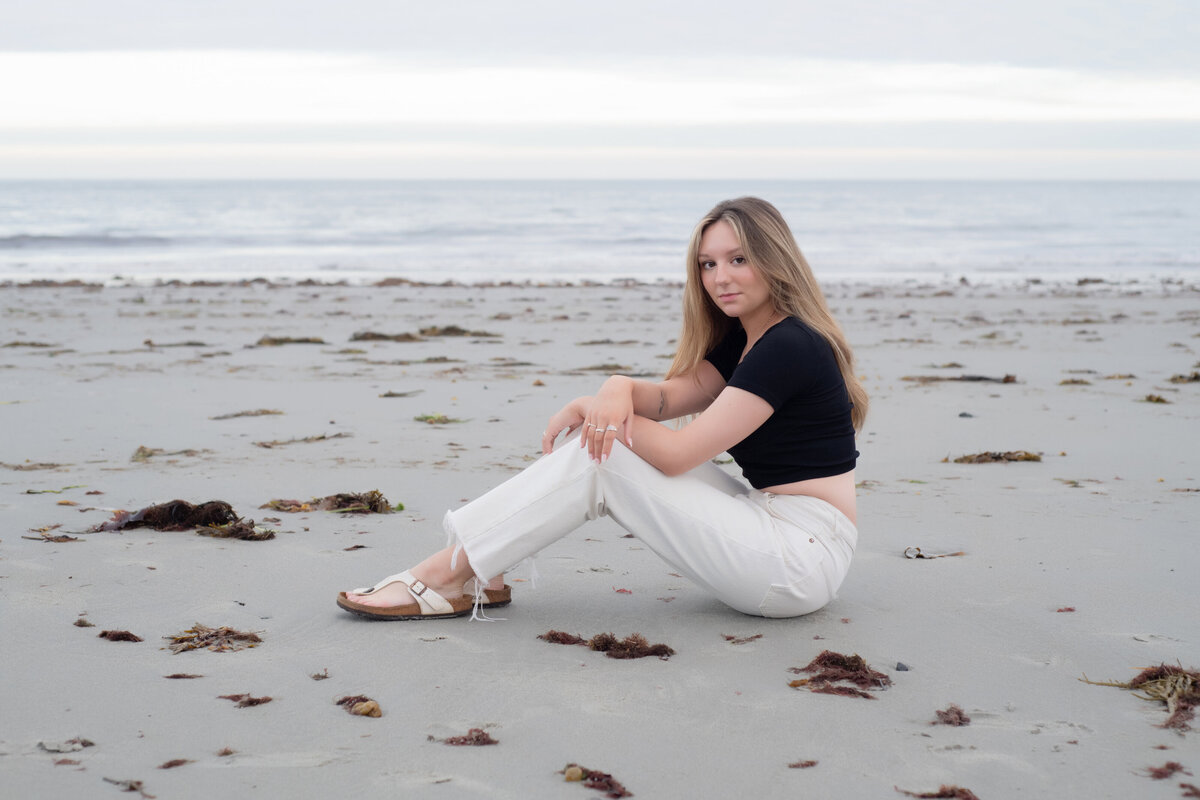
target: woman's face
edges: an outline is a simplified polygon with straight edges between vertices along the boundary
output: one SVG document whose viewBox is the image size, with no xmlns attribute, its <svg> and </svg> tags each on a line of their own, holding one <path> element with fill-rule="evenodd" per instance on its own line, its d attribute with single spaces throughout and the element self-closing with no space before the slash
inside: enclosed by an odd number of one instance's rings
<svg viewBox="0 0 1200 800">
<path fill-rule="evenodd" d="M 772 308 L 768 286 L 745 256 L 740 242 L 731 226 L 725 220 L 718 220 L 708 227 L 701 236 L 699 251 L 699 269 L 704 288 L 717 307 L 727 315 L 733 317 L 747 317 Z"/>
</svg>

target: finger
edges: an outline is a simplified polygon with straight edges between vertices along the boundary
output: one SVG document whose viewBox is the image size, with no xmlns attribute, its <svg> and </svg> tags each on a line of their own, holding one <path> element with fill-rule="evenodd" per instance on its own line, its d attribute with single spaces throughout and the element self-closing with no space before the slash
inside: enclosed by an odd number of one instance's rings
<svg viewBox="0 0 1200 800">
<path fill-rule="evenodd" d="M 610 425 L 604 432 L 602 443 L 602 449 L 601 462 L 605 462 L 611 453 L 614 444 L 616 440 L 618 431 L 615 427 Z"/>
<path fill-rule="evenodd" d="M 596 428 L 592 430 L 592 434 L 589 438 L 589 453 L 594 460 L 601 461 L 604 454 L 605 435 L 605 431 L 604 427 L 597 424 Z"/>
</svg>

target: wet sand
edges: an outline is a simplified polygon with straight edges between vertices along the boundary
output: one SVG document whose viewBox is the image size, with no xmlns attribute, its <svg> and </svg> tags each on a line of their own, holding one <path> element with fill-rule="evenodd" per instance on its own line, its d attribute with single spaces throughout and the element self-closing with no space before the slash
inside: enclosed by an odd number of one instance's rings
<svg viewBox="0 0 1200 800">
<path fill-rule="evenodd" d="M 1186 775 L 1153 782 L 1146 770 L 1172 760 L 1200 773 L 1198 734 L 1162 730 L 1163 705 L 1078 679 L 1126 681 L 1150 664 L 1200 665 L 1196 596 L 1200 383 L 1184 380 L 1200 369 L 1200 293 L 1195 285 L 829 286 L 826 292 L 856 351 L 873 407 L 860 440 L 860 548 L 838 601 L 801 620 L 762 620 L 732 612 L 677 575 L 607 518 L 590 524 L 540 555 L 538 588 L 514 572 L 514 601 L 497 622 L 369 623 L 336 609 L 335 594 L 410 565 L 443 543 L 440 516 L 536 459 L 546 417 L 611 371 L 661 376 L 677 335 L 677 287 L 291 286 L 3 287 L 0 338 L 0 620 L 3 626 L 0 779 L 5 797 L 118 797 L 124 780 L 161 799 L 224 796 L 518 798 L 604 796 L 558 774 L 570 762 L 610 773 L 637 797 L 893 797 L 958 785 L 981 797 L 1179 797 Z M 223 501 L 277 535 L 269 541 L 239 541 L 144 529 L 85 533 L 114 514 L 174 499 Z M 859 655 L 893 681 L 864 700 L 788 687 L 822 650 Z M 551 628 L 579 635 L 640 633 L 676 655 L 623 661 L 537 639 Z M 261 504 L 376 489 L 404 509 L 391 514 L 277 513 Z M 235 652 L 171 652 L 165 639 L 197 624 L 257 632 L 263 644 Z M 350 716 L 336 701 L 359 694 L 379 702 L 381 718 Z M 955 463 L 961 455 L 1021 450 L 1041 461 Z M 499 744 L 456 748 L 438 741 L 481 728 Z M 952 703 L 972 719 L 965 728 L 930 724 Z M 80 737 L 95 746 L 57 754 L 39 747 Z M 221 695 L 271 696 L 271 702 L 241 709 Z M 354 338 L 360 334 L 417 334 L 420 342 Z M 106 641 L 102 630 L 129 630 L 144 642 Z M 452 325 L 469 335 L 420 335 L 419 330 Z M 323 342 L 269 344 L 270 336 Z"/>
</svg>

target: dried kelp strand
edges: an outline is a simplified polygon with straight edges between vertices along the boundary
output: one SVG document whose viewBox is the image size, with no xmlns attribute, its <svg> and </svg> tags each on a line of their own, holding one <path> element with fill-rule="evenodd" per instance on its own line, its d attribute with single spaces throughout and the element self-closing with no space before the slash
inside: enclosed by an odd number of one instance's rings
<svg viewBox="0 0 1200 800">
<path fill-rule="evenodd" d="M 254 697 L 247 693 L 242 694 L 236 694 L 219 696 L 219 699 L 225 699 L 236 702 L 236 708 L 243 708 L 257 706 L 271 702 L 273 698 L 269 696 L 258 697 Z"/>
<path fill-rule="evenodd" d="M 794 769 L 805 769 L 813 767 L 820 763 L 816 760 L 806 760 L 802 761 L 790 763 L 789 762 L 788 767 Z"/>
<path fill-rule="evenodd" d="M 230 538 L 248 541 L 262 541 L 274 539 L 276 535 L 275 531 L 263 528 L 256 528 L 253 520 L 239 519 L 225 525 L 205 526 L 199 527 L 196 532 L 199 535 L 220 538 Z"/>
<path fill-rule="evenodd" d="M 313 443 L 336 439 L 347 438 L 351 438 L 352 434 L 345 432 L 340 432 L 331 434 L 322 434 L 285 440 L 257 441 L 252 443 L 256 446 L 266 449 L 298 443 Z"/>
<path fill-rule="evenodd" d="M 979 800 L 978 796 L 968 789 L 953 785 L 943 785 L 935 792 L 929 792 L 917 793 L 894 787 L 896 791 L 907 796 L 915 798 L 945 798 L 949 800 Z"/>
<path fill-rule="evenodd" d="M 479 330 L 468 330 L 452 324 L 445 326 L 431 326 L 419 329 L 419 335 L 426 337 L 471 337 L 498 338 L 502 335 L 496 333 Z"/>
<path fill-rule="evenodd" d="M 113 641 L 143 642 L 142 638 L 126 630 L 104 630 L 97 637 Z"/>
<path fill-rule="evenodd" d="M 135 792 L 139 793 L 141 797 L 152 800 L 156 797 L 144 791 L 144 783 L 140 780 L 120 780 L 107 777 L 103 777 L 103 780 L 116 786 L 126 792 Z"/>
<path fill-rule="evenodd" d="M 195 679 L 205 677 L 201 674 L 181 673 L 173 673 L 165 676 L 163 678 L 172 679 Z"/>
<path fill-rule="evenodd" d="M 1200 670 L 1186 670 L 1180 666 L 1161 664 L 1155 667 L 1146 668 L 1128 683 L 1090 681 L 1085 675 L 1081 680 L 1088 684 L 1109 686 L 1142 692 L 1136 696 L 1149 700 L 1163 702 L 1169 715 L 1160 727 L 1182 731 L 1191 730 L 1190 721 L 1195 717 L 1195 708 L 1200 705 Z"/>
<path fill-rule="evenodd" d="M 279 346 L 289 344 L 325 344 L 324 339 L 317 337 L 274 337 L 265 335 L 256 342 L 256 346 Z"/>
<path fill-rule="evenodd" d="M 585 644 L 586 640 L 578 636 L 555 630 L 551 630 L 546 633 L 539 635 L 538 638 L 551 643 L 569 645 Z"/>
<path fill-rule="evenodd" d="M 183 758 L 177 758 L 165 762 L 157 767 L 160 769 L 170 769 L 185 765 L 193 762 L 192 760 Z"/>
<path fill-rule="evenodd" d="M 235 418 L 263 416 L 268 415 L 282 415 L 283 411 L 272 409 L 258 409 L 254 410 L 248 410 L 236 412 L 210 417 L 209 420 L 226 420 Z"/>
<path fill-rule="evenodd" d="M 734 645 L 741 645 L 762 638 L 763 634 L 760 633 L 744 637 L 737 637 L 733 635 L 722 634 L 723 638 L 731 644 Z"/>
<path fill-rule="evenodd" d="M 349 341 L 382 341 L 405 342 L 415 342 L 424 341 L 421 337 L 411 333 L 406 332 L 397 334 L 387 334 L 371 331 L 354 332 Z"/>
<path fill-rule="evenodd" d="M 170 647 L 171 651 L 176 654 L 186 651 L 206 648 L 215 652 L 229 652 L 253 647 L 263 641 L 256 633 L 238 631 L 229 627 L 213 628 L 197 623 L 193 627 L 173 636 L 163 637 L 171 642 Z"/>
</svg>

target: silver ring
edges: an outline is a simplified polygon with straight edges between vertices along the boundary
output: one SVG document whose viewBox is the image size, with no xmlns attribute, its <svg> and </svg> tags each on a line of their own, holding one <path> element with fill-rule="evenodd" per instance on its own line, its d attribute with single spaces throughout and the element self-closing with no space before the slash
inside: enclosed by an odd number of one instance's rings
<svg viewBox="0 0 1200 800">
<path fill-rule="evenodd" d="M 591 423 L 587 423 L 585 427 L 594 428 L 598 427 L 596 425 Z"/>
<path fill-rule="evenodd" d="M 618 430 L 617 426 L 609 424 L 605 429 L 607 431 L 616 431 Z"/>
</svg>

